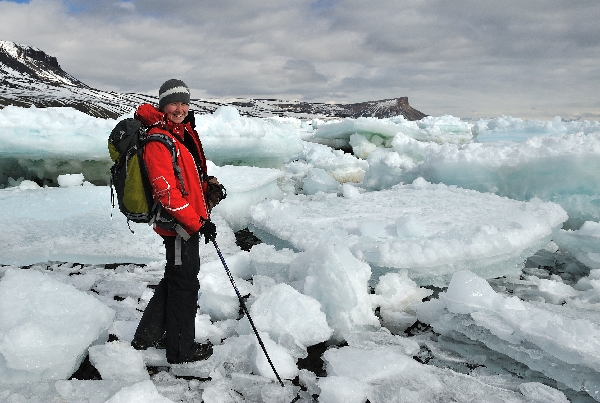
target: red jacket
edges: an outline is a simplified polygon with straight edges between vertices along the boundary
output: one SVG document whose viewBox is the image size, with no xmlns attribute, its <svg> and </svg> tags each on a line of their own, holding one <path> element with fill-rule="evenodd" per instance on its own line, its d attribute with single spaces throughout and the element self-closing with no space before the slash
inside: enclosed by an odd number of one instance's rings
<svg viewBox="0 0 600 403">
<path fill-rule="evenodd" d="M 134 117 L 145 125 L 149 127 L 148 134 L 162 133 L 170 137 L 175 144 L 177 155 L 177 164 L 180 168 L 183 179 L 183 189 L 173 170 L 171 154 L 165 145 L 155 140 L 144 145 L 143 158 L 147 168 L 154 198 L 181 224 L 188 233 L 192 234 L 198 231 L 202 225 L 201 218 L 208 219 L 209 214 L 205 198 L 207 187 L 203 172 L 206 172 L 206 159 L 197 132 L 188 124 L 176 124 L 167 120 L 164 113 L 152 105 L 148 104 L 143 104 L 138 107 Z M 200 160 L 200 168 L 204 171 L 199 173 L 192 154 L 183 144 L 185 131 L 190 134 Z M 175 237 L 176 233 L 155 226 L 154 229 L 158 234 Z"/>
</svg>

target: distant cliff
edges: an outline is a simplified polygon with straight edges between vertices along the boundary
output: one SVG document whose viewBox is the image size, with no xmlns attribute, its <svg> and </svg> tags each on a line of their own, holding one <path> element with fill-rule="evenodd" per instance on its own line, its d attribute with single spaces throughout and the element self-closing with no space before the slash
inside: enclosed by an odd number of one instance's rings
<svg viewBox="0 0 600 403">
<path fill-rule="evenodd" d="M 61 106 L 72 107 L 91 116 L 105 118 L 117 118 L 129 113 L 142 102 L 157 102 L 156 97 L 140 94 L 107 92 L 91 88 L 62 70 L 56 58 L 48 55 L 39 49 L 6 41 L 0 41 L 0 108 L 9 105 L 24 107 L 35 106 L 40 108 Z M 427 115 L 411 107 L 406 96 L 392 99 L 346 104 L 296 102 L 273 99 L 239 99 L 233 100 L 195 99 L 190 102 L 190 108 L 200 113 L 211 113 L 221 106 L 228 105 L 236 107 L 241 115 L 259 117 L 282 116 L 306 119 L 317 118 L 372 117 L 383 118 L 402 115 L 409 120 L 420 120 Z"/>
<path fill-rule="evenodd" d="M 420 120 L 427 115 L 411 107 L 408 102 L 408 96 L 399 98 L 350 104 L 334 104 L 308 103 L 304 102 L 292 104 L 281 103 L 277 105 L 284 111 L 288 113 L 301 114 L 324 115 L 338 117 L 349 117 L 353 118 L 362 117 L 371 117 L 384 118 L 401 115 L 410 120 Z"/>
</svg>

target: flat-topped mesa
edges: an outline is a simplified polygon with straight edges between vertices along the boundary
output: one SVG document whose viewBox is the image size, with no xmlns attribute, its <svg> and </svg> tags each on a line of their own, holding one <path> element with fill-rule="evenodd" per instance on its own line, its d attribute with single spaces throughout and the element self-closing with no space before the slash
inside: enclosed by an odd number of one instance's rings
<svg viewBox="0 0 600 403">
<path fill-rule="evenodd" d="M 316 103 L 301 102 L 295 103 L 281 103 L 276 105 L 284 112 L 298 114 L 314 115 L 323 117 L 352 118 L 364 117 L 385 118 L 396 116 L 403 116 L 409 121 L 419 120 L 429 115 L 427 115 L 411 107 L 408 102 L 408 97 L 401 97 L 376 101 L 368 101 L 357 103 L 348 104 Z"/>
<path fill-rule="evenodd" d="M 355 118 L 360 117 L 367 117 L 386 118 L 403 115 L 408 120 L 419 120 L 427 116 L 427 115 L 415 109 L 409 105 L 408 97 L 402 97 L 398 98 L 376 101 L 371 101 L 348 105 L 352 112 L 351 117 Z"/>
</svg>

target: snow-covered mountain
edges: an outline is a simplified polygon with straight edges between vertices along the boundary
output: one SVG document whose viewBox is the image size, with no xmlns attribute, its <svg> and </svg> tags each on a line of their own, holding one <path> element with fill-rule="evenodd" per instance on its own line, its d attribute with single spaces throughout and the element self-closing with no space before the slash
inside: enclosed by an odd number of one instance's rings
<svg viewBox="0 0 600 403">
<path fill-rule="evenodd" d="M 56 58 L 48 55 L 40 49 L 7 41 L 0 41 L 0 108 L 11 105 L 27 107 L 33 105 L 37 107 L 68 106 L 95 117 L 108 118 L 117 118 L 129 112 L 143 102 L 154 102 L 156 97 L 141 94 L 129 93 L 123 94 L 98 90 L 88 86 L 62 70 Z M 191 101 L 191 109 L 201 113 L 211 113 L 220 106 L 229 105 L 236 107 L 241 115 L 260 117 L 278 116 L 303 118 L 362 117 L 368 116 L 381 118 L 401 115 L 410 120 L 419 120 L 427 115 L 409 106 L 407 97 L 350 104 L 338 104 L 312 103 L 271 99 L 196 99 Z"/>
</svg>

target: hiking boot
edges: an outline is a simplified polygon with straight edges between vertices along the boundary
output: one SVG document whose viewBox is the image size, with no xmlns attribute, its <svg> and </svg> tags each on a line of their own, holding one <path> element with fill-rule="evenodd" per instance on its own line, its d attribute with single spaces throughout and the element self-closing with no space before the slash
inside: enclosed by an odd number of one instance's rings
<svg viewBox="0 0 600 403">
<path fill-rule="evenodd" d="M 168 364 L 179 364 L 189 362 L 195 362 L 205 360 L 209 358 L 213 354 L 213 349 L 212 345 L 209 341 L 208 343 L 204 344 L 195 343 L 195 348 L 194 352 L 190 358 L 182 360 L 174 360 L 167 358 Z"/>
<path fill-rule="evenodd" d="M 136 350 L 145 350 L 152 345 L 139 339 L 135 339 L 135 337 L 131 342 L 131 346 Z"/>
<path fill-rule="evenodd" d="M 149 348 L 149 347 L 153 347 L 157 349 L 165 349 L 165 347 L 166 337 L 164 333 L 163 336 L 157 340 L 153 342 L 147 342 L 135 337 L 134 338 L 131 342 L 131 345 L 134 349 L 139 350 L 145 350 Z"/>
<path fill-rule="evenodd" d="M 213 348 L 212 343 L 208 342 L 204 344 L 202 344 L 196 343 L 197 347 L 192 357 L 192 361 L 199 361 L 208 359 L 213 353 Z"/>
<path fill-rule="evenodd" d="M 152 347 L 156 348 L 157 349 L 165 349 L 166 347 L 166 334 L 163 334 L 163 336 L 157 340 L 152 343 Z"/>
</svg>

